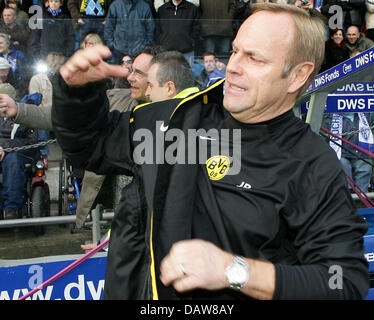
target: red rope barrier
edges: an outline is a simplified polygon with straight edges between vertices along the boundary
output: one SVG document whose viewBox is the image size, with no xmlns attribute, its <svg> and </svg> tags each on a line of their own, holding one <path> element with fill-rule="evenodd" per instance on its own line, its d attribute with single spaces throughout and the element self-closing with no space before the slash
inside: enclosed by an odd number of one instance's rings
<svg viewBox="0 0 374 320">
<path fill-rule="evenodd" d="M 44 288 L 54 281 L 56 280 L 70 271 L 86 260 L 94 254 L 103 248 L 108 244 L 109 240 L 109 238 L 107 239 L 96 247 L 66 267 L 55 275 L 50 278 L 20 298 L 18 299 L 20 300 L 24 300 L 40 290 Z"/>
</svg>

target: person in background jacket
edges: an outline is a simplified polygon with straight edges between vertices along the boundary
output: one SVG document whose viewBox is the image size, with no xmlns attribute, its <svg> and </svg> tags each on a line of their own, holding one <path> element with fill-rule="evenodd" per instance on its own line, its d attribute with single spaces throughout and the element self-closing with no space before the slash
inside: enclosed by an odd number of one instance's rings
<svg viewBox="0 0 374 320">
<path fill-rule="evenodd" d="M 200 16 L 199 9 L 194 5 L 188 1 L 184 0 L 170 0 L 158 8 L 157 14 L 155 36 L 157 43 L 167 50 L 174 50 L 182 52 L 192 67 L 194 62 L 195 50 L 200 34 Z"/>
<path fill-rule="evenodd" d="M 24 193 L 26 180 L 24 164 L 31 163 L 38 155 L 40 151 L 36 148 L 14 152 L 4 152 L 3 149 L 8 148 L 19 147 L 38 143 L 37 132 L 36 130 L 14 124 L 10 119 L 4 118 L 0 118 L 0 170 L 2 173 L 2 198 L 0 202 L 0 208 L 2 212 L 3 219 L 17 219 L 24 202 Z M 0 93 L 8 93 L 15 99 L 15 91 L 13 88 L 13 94 L 3 87 L 5 84 L 0 84 Z"/>
<path fill-rule="evenodd" d="M 214 52 L 205 52 L 203 56 L 203 60 L 204 68 L 200 74 L 196 77 L 196 81 L 201 89 L 204 89 L 211 85 L 220 79 L 224 78 L 225 76 L 225 70 L 224 72 L 217 69 L 216 64 L 217 60 L 216 55 Z"/>
<path fill-rule="evenodd" d="M 8 6 L 9 8 L 13 8 L 16 12 L 16 23 L 25 27 L 28 27 L 29 15 L 24 11 L 20 9 L 20 1 L 18 0 L 9 0 L 8 2 Z"/>
<path fill-rule="evenodd" d="M 154 44 L 154 22 L 150 6 L 142 0 L 116 0 L 111 5 L 106 20 L 104 31 L 104 42 L 110 49 L 112 53 L 112 62 L 118 64 L 124 55 L 136 56 L 146 47 Z"/>
<path fill-rule="evenodd" d="M 364 34 L 360 32 L 358 27 L 354 25 L 350 26 L 349 26 L 346 33 L 345 44 L 349 51 L 349 54 L 357 50 L 362 51 L 364 51 L 370 48 L 374 47 L 374 43 L 371 39 L 366 38 Z"/>
<path fill-rule="evenodd" d="M 349 175 L 363 192 L 367 193 L 371 181 L 372 173 L 372 160 L 368 155 L 360 151 L 343 141 L 341 144 L 341 148 L 336 149 L 336 145 L 332 143 L 329 144 L 334 148 L 346 174 Z M 360 146 L 360 135 L 356 132 L 370 129 L 362 126 L 361 117 L 365 119 L 364 121 L 368 126 L 372 126 L 373 122 L 371 119 L 370 113 L 356 113 L 330 114 L 325 115 L 322 126 L 329 130 L 332 130 L 332 121 L 334 120 L 335 125 L 340 120 L 341 131 L 340 136 L 351 143 L 357 146 Z M 368 151 L 373 152 L 373 148 L 363 144 L 363 148 Z M 353 192 L 352 188 L 349 185 L 349 189 Z"/>
<path fill-rule="evenodd" d="M 61 7 L 62 5 L 62 0 L 49 0 L 45 2 L 47 6 L 43 12 L 42 27 L 41 29 L 32 29 L 30 35 L 31 36 L 29 48 L 29 54 L 35 61 L 44 60 L 49 52 L 59 52 L 67 58 L 71 56 L 74 51 L 75 41 L 75 37 L 72 23 L 68 16 L 63 11 Z"/>
<path fill-rule="evenodd" d="M 328 41 L 326 41 L 325 48 L 325 58 L 324 63 L 321 68 L 321 72 L 331 68 L 340 63 L 346 60 L 350 57 L 349 51 L 344 41 L 344 33 L 343 29 L 335 29 L 330 31 L 330 36 Z"/>
<path fill-rule="evenodd" d="M 226 82 L 222 81 L 185 99 L 173 99 L 141 106 L 128 113 L 108 112 L 108 102 L 103 94 L 107 76 L 120 76 L 124 71 L 122 67 L 108 64 L 103 60 L 111 54 L 108 48 L 96 46 L 77 53 L 60 68 L 60 77 L 55 78 L 52 117 L 56 136 L 63 150 L 69 154 L 75 164 L 100 173 L 133 173 L 133 179 L 127 190 L 132 196 L 127 198 L 119 215 L 114 217 L 109 247 L 106 274 L 114 278 L 125 278 L 127 282 L 105 281 L 104 297 L 108 299 L 246 299 L 364 299 L 369 289 L 368 264 L 364 256 L 363 237 L 369 225 L 357 212 L 345 183 L 345 176 L 333 150 L 305 123 L 293 114 L 294 101 L 308 89 L 324 59 L 325 25 L 321 19 L 293 6 L 265 3 L 252 6 L 253 13 L 242 25 L 233 43 L 233 51 L 226 69 Z M 225 151 L 219 148 L 219 131 L 238 129 L 241 135 L 237 144 L 233 140 Z M 183 144 L 184 138 L 190 139 L 190 129 L 199 130 L 199 139 L 193 134 L 192 141 L 203 140 L 201 147 L 212 145 L 211 154 L 197 163 L 201 151 L 196 144 Z M 158 160 L 176 147 L 174 137 L 178 138 L 178 150 L 189 155 L 166 163 Z M 337 271 L 341 283 L 338 290 L 331 280 L 331 267 Z M 143 163 L 142 151 L 150 153 L 149 162 Z M 164 139 L 153 148 L 155 135 Z M 236 146 L 241 150 L 230 152 Z M 144 136 L 149 145 L 142 142 Z"/>
<path fill-rule="evenodd" d="M 18 95 L 22 96 L 26 93 L 28 84 L 30 71 L 27 59 L 24 53 L 11 47 L 9 35 L 0 33 L 0 57 L 6 59 L 11 66 L 14 83 L 10 83 L 16 88 Z"/>
<path fill-rule="evenodd" d="M 10 35 L 10 40 L 11 46 L 15 49 L 20 51 L 26 54 L 27 53 L 29 33 L 28 27 L 22 24 L 17 23 L 16 18 L 16 10 L 12 8 L 5 8 L 2 13 L 2 20 L 0 24 L 0 33 L 4 33 Z"/>
<path fill-rule="evenodd" d="M 79 33 L 80 42 L 82 42 L 87 34 L 94 33 L 99 35 L 103 40 L 104 36 L 104 30 L 105 18 L 108 12 L 110 4 L 112 3 L 112 0 L 68 0 L 67 5 L 69 11 L 75 25 L 75 28 L 78 29 Z"/>
<path fill-rule="evenodd" d="M 222 56 L 229 56 L 233 34 L 233 15 L 235 7 L 235 0 L 222 0 L 218 1 L 212 0 L 200 0 L 201 16 L 201 35 L 204 39 L 205 48 L 205 52 L 212 52 Z"/>
</svg>

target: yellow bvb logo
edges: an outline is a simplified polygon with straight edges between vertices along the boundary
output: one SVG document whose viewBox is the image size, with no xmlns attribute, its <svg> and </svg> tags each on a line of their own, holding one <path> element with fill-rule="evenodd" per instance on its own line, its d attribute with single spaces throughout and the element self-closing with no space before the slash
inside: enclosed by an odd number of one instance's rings
<svg viewBox="0 0 374 320">
<path fill-rule="evenodd" d="M 206 161 L 206 166 L 209 178 L 212 180 L 219 180 L 223 178 L 227 173 L 230 167 L 230 160 L 227 156 L 217 155 L 210 158 Z"/>
</svg>

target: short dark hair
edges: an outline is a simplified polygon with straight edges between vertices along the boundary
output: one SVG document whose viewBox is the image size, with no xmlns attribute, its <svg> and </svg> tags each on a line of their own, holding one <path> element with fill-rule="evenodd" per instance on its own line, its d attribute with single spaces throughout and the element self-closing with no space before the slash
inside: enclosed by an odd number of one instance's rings
<svg viewBox="0 0 374 320">
<path fill-rule="evenodd" d="M 203 57 L 210 56 L 214 56 L 216 59 L 216 53 L 212 52 L 205 52 L 203 55 Z"/>
<path fill-rule="evenodd" d="M 148 46 L 143 49 L 140 53 L 139 55 L 142 54 L 147 54 L 153 56 L 153 57 L 161 53 L 166 51 L 163 47 L 159 45 L 154 45 L 156 46 Z"/>
<path fill-rule="evenodd" d="M 165 51 L 160 53 L 153 57 L 150 63 L 150 67 L 154 64 L 159 64 L 159 68 L 157 72 L 157 80 L 160 86 L 164 85 L 168 81 L 172 81 L 176 87 L 177 93 L 187 88 L 194 86 L 194 79 L 192 70 L 190 65 L 186 59 L 183 54 L 177 51 Z"/>
</svg>

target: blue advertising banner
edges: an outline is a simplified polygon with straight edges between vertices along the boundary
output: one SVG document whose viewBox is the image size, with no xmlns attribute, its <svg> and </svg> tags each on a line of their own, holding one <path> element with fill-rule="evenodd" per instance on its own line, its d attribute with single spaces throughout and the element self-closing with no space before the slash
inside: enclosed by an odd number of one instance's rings
<svg viewBox="0 0 374 320">
<path fill-rule="evenodd" d="M 345 61 L 330 69 L 317 75 L 308 89 L 306 93 L 309 93 L 326 86 L 338 80 L 348 76 L 351 74 L 367 67 L 370 65 L 374 64 L 374 48 L 371 48 L 358 55 Z"/>
<path fill-rule="evenodd" d="M 324 113 L 333 113 L 356 112 L 374 112 L 374 82 L 362 82 L 353 82 L 346 85 L 328 94 Z M 301 113 L 306 114 L 308 110 L 309 101 L 301 105 Z"/>
<path fill-rule="evenodd" d="M 99 257 L 93 257 L 87 260 L 43 289 L 37 292 L 26 300 L 99 300 L 103 298 L 103 294 L 106 262 L 106 253 L 104 254 L 97 254 Z M 64 261 L 63 256 L 58 256 L 56 260 L 61 261 L 46 261 L 46 258 L 39 258 L 23 260 L 22 264 L 18 265 L 4 265 L 4 260 L 0 260 L 0 300 L 17 300 L 27 293 L 41 284 L 75 261 L 71 256 L 67 256 Z"/>
</svg>

